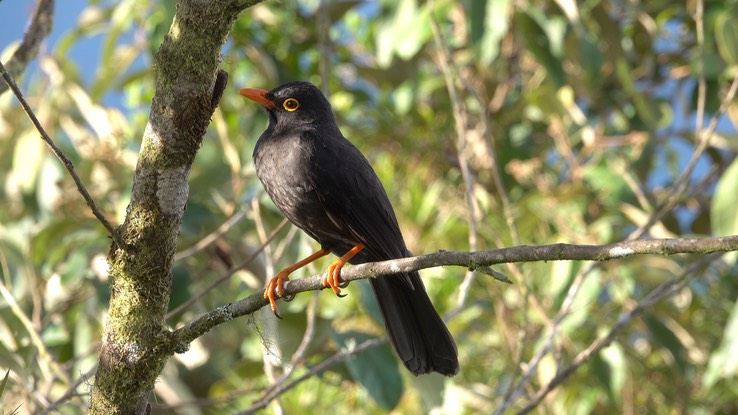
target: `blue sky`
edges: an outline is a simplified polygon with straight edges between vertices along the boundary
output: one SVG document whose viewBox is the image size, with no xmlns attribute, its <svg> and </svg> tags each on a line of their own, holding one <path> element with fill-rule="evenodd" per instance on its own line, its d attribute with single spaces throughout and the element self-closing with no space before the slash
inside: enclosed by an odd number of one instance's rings
<svg viewBox="0 0 738 415">
<path fill-rule="evenodd" d="M 35 4 L 35 0 L 0 0 L 0 16 L 2 16 L 3 28 L 0 32 L 0 47 L 4 51 L 13 43 L 21 41 Z M 62 0 L 56 2 L 54 14 L 54 23 L 52 32 L 42 48 L 50 51 L 63 34 L 73 28 L 81 11 L 88 5 L 88 0 Z M 94 64 L 100 43 L 98 39 L 97 46 L 86 50 L 79 48 L 73 49 L 72 59 L 79 62 L 89 61 L 92 65 L 89 74 L 94 73 Z"/>
<path fill-rule="evenodd" d="M 34 8 L 35 0 L 0 0 L 0 16 L 2 16 L 2 28 L 0 32 L 0 50 L 5 53 L 11 45 L 20 43 Z M 50 53 L 63 36 L 75 28 L 78 19 L 83 10 L 90 5 L 88 0 L 57 0 L 53 16 L 54 20 L 52 32 L 41 47 L 41 53 Z M 102 32 L 100 34 L 88 37 L 74 44 L 70 50 L 69 59 L 77 65 L 84 81 L 88 81 L 94 76 L 106 33 Z M 105 97 L 104 103 L 122 109 L 123 94 L 115 93 Z M 22 79 L 17 81 L 23 85 L 34 76 L 37 66 L 34 59 Z"/>
</svg>

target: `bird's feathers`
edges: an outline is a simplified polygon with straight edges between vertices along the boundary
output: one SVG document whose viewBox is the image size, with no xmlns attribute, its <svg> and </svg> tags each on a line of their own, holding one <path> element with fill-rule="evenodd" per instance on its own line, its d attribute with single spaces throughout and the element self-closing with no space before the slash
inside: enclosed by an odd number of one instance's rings
<svg viewBox="0 0 738 415">
<path fill-rule="evenodd" d="M 341 256 L 360 242 L 366 247 L 349 262 L 358 263 L 404 257 L 409 255 L 390 201 L 379 179 L 369 163 L 357 148 L 343 137 L 337 125 L 328 101 L 314 85 L 303 82 L 284 84 L 264 95 L 275 104 L 267 106 L 270 120 L 268 127 L 257 143 L 254 153 L 257 174 L 271 198 L 289 220 L 304 230 L 324 247 Z M 379 304 L 392 345 L 407 368 L 416 375 L 435 371 L 451 377 L 458 372 L 457 350 L 453 339 L 428 297 L 418 272 L 372 279 L 371 284 Z M 282 106 L 291 97 L 299 102 L 299 108 L 291 110 Z"/>
</svg>

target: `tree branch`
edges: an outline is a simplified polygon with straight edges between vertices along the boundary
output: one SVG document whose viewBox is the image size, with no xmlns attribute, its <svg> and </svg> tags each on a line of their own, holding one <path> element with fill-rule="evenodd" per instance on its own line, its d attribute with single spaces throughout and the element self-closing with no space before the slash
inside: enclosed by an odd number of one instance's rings
<svg viewBox="0 0 738 415">
<path fill-rule="evenodd" d="M 738 250 L 738 236 L 719 237 L 635 240 L 603 245 L 582 245 L 560 244 L 537 246 L 521 246 L 475 252 L 444 251 L 413 257 L 363 264 L 344 268 L 341 272 L 341 279 L 346 282 L 441 266 L 460 266 L 481 271 L 490 266 L 503 263 L 566 260 L 591 261 L 605 261 L 639 255 L 703 254 Z M 169 334 L 170 344 L 166 346 L 171 352 L 182 353 L 188 350 L 189 343 L 213 328 L 225 322 L 244 315 L 250 314 L 268 304 L 261 291 L 244 299 L 216 308 Z M 309 277 L 288 281 L 284 286 L 285 297 L 302 292 L 323 289 L 322 275 L 314 275 Z"/>
<path fill-rule="evenodd" d="M 79 192 L 83 197 L 93 213 L 106 229 L 117 246 L 122 249 L 127 249 L 127 246 L 116 230 L 100 210 L 79 176 L 72 162 L 55 143 L 45 130 L 25 99 L 22 93 L 9 72 L 0 61 L 0 73 L 7 84 L 13 92 L 24 110 L 40 134 L 44 142 L 50 147 L 52 151 L 61 162 L 75 183 Z"/>
<path fill-rule="evenodd" d="M 172 266 L 181 224 L 189 194 L 189 176 L 195 157 L 227 81 L 227 74 L 218 68 L 222 58 L 220 52 L 238 15 L 259 0 L 180 0 L 170 29 L 156 54 L 156 88 L 133 180 L 131 198 L 120 233 L 129 250 L 111 249 L 108 258 L 110 268 L 111 298 L 90 404 L 90 414 L 145 414 L 149 405 L 148 400 L 155 383 L 171 353 L 159 346 L 167 340 L 165 318 L 172 288 Z"/>
</svg>

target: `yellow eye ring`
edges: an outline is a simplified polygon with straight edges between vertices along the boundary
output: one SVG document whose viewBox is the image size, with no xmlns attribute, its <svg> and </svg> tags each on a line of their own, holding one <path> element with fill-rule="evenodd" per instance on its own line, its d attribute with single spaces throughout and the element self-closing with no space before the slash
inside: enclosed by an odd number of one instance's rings
<svg viewBox="0 0 738 415">
<path fill-rule="evenodd" d="M 291 113 L 299 108 L 299 103 L 296 99 L 292 98 L 287 98 L 283 103 L 283 108 Z"/>
</svg>

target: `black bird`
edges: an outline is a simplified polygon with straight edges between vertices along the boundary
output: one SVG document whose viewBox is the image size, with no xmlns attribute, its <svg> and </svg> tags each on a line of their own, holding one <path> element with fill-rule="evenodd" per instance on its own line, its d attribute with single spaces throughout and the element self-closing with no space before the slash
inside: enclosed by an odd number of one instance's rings
<svg viewBox="0 0 738 415">
<path fill-rule="evenodd" d="M 268 127 L 256 143 L 253 156 L 257 175 L 274 203 L 290 221 L 320 243 L 322 249 L 278 273 L 267 286 L 264 296 L 277 316 L 276 295 L 283 296 L 283 286 L 291 272 L 329 253 L 333 253 L 341 257 L 330 265 L 323 283 L 340 296 L 339 280 L 341 267 L 347 262 L 355 264 L 410 256 L 388 197 L 378 177 L 363 154 L 341 134 L 327 98 L 313 84 L 305 82 L 289 82 L 270 91 L 248 88 L 241 89 L 240 94 L 266 107 L 269 120 Z M 407 368 L 415 375 L 437 372 L 447 376 L 454 376 L 459 369 L 456 345 L 451 335 L 430 301 L 417 271 L 385 277 L 371 278 L 370 282 L 385 321 L 385 325 L 394 349 Z"/>
</svg>

